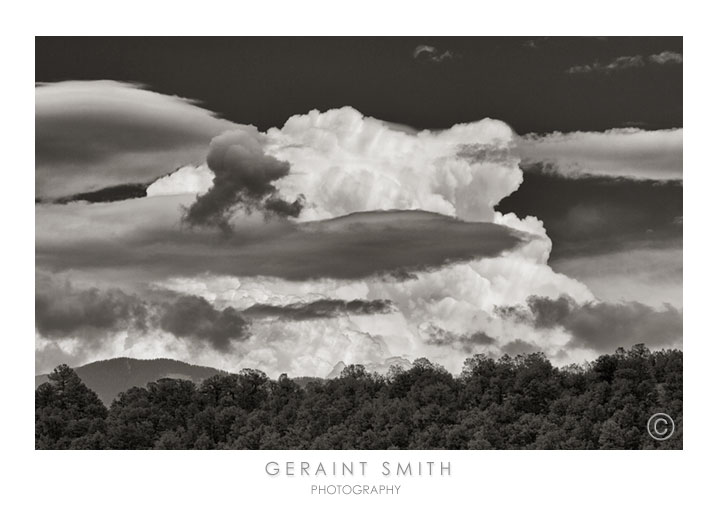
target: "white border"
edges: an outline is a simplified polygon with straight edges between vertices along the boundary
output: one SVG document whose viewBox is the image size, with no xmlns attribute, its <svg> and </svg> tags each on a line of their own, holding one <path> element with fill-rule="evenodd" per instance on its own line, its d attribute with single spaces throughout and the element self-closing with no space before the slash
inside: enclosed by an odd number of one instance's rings
<svg viewBox="0 0 719 507">
<path fill-rule="evenodd" d="M 112 4 L 93 2 L 32 2 L 5 6 L 2 52 L 4 105 L 8 110 L 0 123 L 4 140 L 3 253 L 6 281 L 2 294 L 4 355 L 2 431 L 5 505 L 165 505 L 252 504 L 379 503 L 420 504 L 450 501 L 494 505 L 540 504 L 625 505 L 635 501 L 643 505 L 701 505 L 716 497 L 711 486 L 717 414 L 714 391 L 717 356 L 716 263 L 714 256 L 714 205 L 717 191 L 714 120 L 716 116 L 716 48 L 713 11 L 694 8 L 692 3 L 604 1 L 600 3 L 556 2 L 428 2 L 366 1 L 354 3 L 300 1 L 247 4 L 236 2 L 156 2 L 131 0 Z M 34 185 L 33 172 L 34 132 L 34 35 L 142 35 L 270 35 L 368 34 L 377 35 L 588 35 L 684 35 L 685 103 L 686 254 L 685 289 L 685 376 L 684 451 L 668 452 L 616 451 L 610 452 L 501 451 L 309 452 L 182 452 L 34 452 L 31 386 L 33 367 Z M 452 478 L 407 478 L 399 497 L 311 497 L 307 478 L 271 479 L 263 473 L 267 460 L 364 460 L 374 462 L 409 458 L 452 462 Z"/>
</svg>

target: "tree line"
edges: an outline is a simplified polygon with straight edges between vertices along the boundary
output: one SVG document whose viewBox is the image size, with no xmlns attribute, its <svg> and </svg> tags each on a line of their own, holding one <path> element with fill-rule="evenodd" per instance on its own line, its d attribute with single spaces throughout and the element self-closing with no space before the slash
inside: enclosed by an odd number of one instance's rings
<svg viewBox="0 0 719 507">
<path fill-rule="evenodd" d="M 409 369 L 394 367 L 385 375 L 367 372 L 361 365 L 348 365 L 337 379 L 317 379 L 300 385 L 284 374 L 274 381 L 259 370 L 245 369 L 236 374 L 212 376 L 198 385 L 188 380 L 163 379 L 119 393 L 108 409 L 68 365 L 59 365 L 35 391 L 36 449 L 656 449 L 682 449 L 682 409 L 683 353 L 678 350 L 651 351 L 639 344 L 628 350 L 622 349 L 581 366 L 555 367 L 540 353 L 494 358 L 481 354 L 467 358 L 461 375 L 455 376 L 426 359 L 417 359 Z M 650 438 L 646 428 L 648 418 L 657 411 L 669 414 L 677 424 L 674 436 L 662 442 Z"/>
</svg>

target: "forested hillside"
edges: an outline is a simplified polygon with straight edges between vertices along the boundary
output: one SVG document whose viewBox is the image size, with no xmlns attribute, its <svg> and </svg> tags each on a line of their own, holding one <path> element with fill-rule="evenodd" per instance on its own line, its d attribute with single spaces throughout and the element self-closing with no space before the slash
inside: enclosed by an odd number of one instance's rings
<svg viewBox="0 0 719 507">
<path fill-rule="evenodd" d="M 494 359 L 481 354 L 466 359 L 462 374 L 454 377 L 442 367 L 420 358 L 408 370 L 393 366 L 387 375 L 370 374 L 360 365 L 347 365 L 338 378 L 298 383 L 283 375 L 274 381 L 258 370 L 243 370 L 237 374 L 212 376 L 199 384 L 183 379 L 163 379 L 130 389 L 118 395 L 108 409 L 69 366 L 59 365 L 36 390 L 36 449 L 529 449 L 682 449 L 682 402 L 683 352 L 676 350 L 650 351 L 641 344 L 628 350 L 620 349 L 584 366 L 556 368 L 540 353 Z M 676 433 L 666 441 L 654 441 L 645 430 L 648 418 L 659 411 L 671 415 L 676 424 Z"/>
</svg>

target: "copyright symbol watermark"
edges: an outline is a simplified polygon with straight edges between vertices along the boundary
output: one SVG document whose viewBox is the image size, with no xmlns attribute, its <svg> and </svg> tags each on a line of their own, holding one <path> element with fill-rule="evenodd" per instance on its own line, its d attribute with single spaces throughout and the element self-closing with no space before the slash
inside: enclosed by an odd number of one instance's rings
<svg viewBox="0 0 719 507">
<path fill-rule="evenodd" d="M 650 417 L 647 423 L 647 430 L 650 436 L 654 439 L 660 441 L 666 440 L 671 437 L 674 432 L 675 428 L 674 422 L 670 416 L 664 413 L 656 413 Z"/>
</svg>

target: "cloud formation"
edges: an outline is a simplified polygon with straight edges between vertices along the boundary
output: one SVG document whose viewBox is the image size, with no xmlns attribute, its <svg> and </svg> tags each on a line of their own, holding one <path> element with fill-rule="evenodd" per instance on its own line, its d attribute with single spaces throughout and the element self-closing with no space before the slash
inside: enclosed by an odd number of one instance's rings
<svg viewBox="0 0 719 507">
<path fill-rule="evenodd" d="M 392 211 L 359 213 L 331 220 L 297 223 L 251 216 L 232 222 L 233 234 L 225 237 L 212 230 L 190 230 L 179 227 L 176 213 L 183 201 L 175 197 L 157 197 L 150 199 L 91 205 L 81 203 L 36 206 L 36 263 L 57 270 L 93 271 L 96 275 L 105 270 L 123 271 L 124 276 L 149 280 L 172 276 L 195 276 L 206 273 L 239 276 L 273 276 L 296 280 L 323 278 L 355 279 L 394 272 L 433 269 L 452 262 L 499 255 L 518 246 L 531 238 L 529 234 L 499 224 L 467 222 L 424 211 Z M 138 223 L 137 216 L 143 216 L 145 220 Z"/>
<path fill-rule="evenodd" d="M 432 345 L 445 347 L 450 346 L 458 347 L 466 354 L 471 354 L 477 352 L 477 346 L 482 347 L 487 347 L 494 344 L 497 340 L 482 331 L 476 331 L 472 333 L 455 333 L 439 328 L 434 327 L 429 330 L 428 335 L 427 344 Z"/>
<path fill-rule="evenodd" d="M 267 152 L 278 159 L 289 162 L 292 168 L 289 174 L 275 183 L 281 195 L 290 202 L 301 195 L 307 200 L 299 220 L 312 220 L 337 217 L 360 211 L 403 209 L 419 209 L 476 221 L 492 221 L 494 213 L 493 207 L 503 197 L 517 189 L 522 180 L 519 159 L 513 152 L 515 137 L 511 129 L 503 122 L 487 119 L 476 122 L 456 125 L 449 129 L 439 131 L 398 129 L 380 120 L 364 116 L 354 108 L 345 107 L 324 112 L 313 110 L 307 114 L 290 117 L 281 129 L 270 129 L 267 133 Z"/>
<path fill-rule="evenodd" d="M 35 306 L 35 327 L 42 335 L 49 338 L 65 338 L 69 336 L 85 340 L 96 341 L 105 333 L 133 327 L 143 329 L 146 325 L 147 313 L 145 305 L 141 300 L 118 289 L 80 288 L 75 286 L 68 280 L 57 279 L 43 273 L 36 273 Z"/>
<path fill-rule="evenodd" d="M 228 351 L 232 340 L 246 340 L 249 336 L 249 328 L 248 323 L 239 311 L 231 307 L 227 307 L 222 310 L 217 310 L 205 299 L 197 296 L 189 295 L 183 295 L 165 307 L 159 320 L 160 328 L 178 337 L 190 338 L 207 342 L 213 347 L 221 351 Z"/>
<path fill-rule="evenodd" d="M 81 193 L 55 199 L 51 202 L 62 204 L 78 201 L 83 201 L 91 203 L 112 202 L 143 197 L 147 196 L 147 189 L 149 184 L 138 183 L 136 184 L 124 184 L 107 187 L 94 191 Z M 36 202 L 42 202 L 42 199 L 37 199 Z"/>
<path fill-rule="evenodd" d="M 458 125 L 439 131 L 420 131 L 365 116 L 350 106 L 323 112 L 315 111 L 291 117 L 282 128 L 272 128 L 265 134 L 245 131 L 241 134 L 227 132 L 213 141 L 209 159 L 218 168 L 211 171 L 205 166 L 181 170 L 148 187 L 148 195 L 167 195 L 181 189 L 190 194 L 208 194 L 199 198 L 196 206 L 202 209 L 201 217 L 214 216 L 229 220 L 234 206 L 249 198 L 253 208 L 297 217 L 300 222 L 338 217 L 354 212 L 384 210 L 425 210 L 469 220 L 492 221 L 494 212 L 493 208 L 502 198 L 518 188 L 522 180 L 518 156 L 514 152 L 516 136 L 505 123 L 489 119 Z M 208 191 L 208 181 L 218 178 L 216 171 L 224 178 Z M 250 192 L 245 187 L 249 184 L 253 185 Z"/>
<path fill-rule="evenodd" d="M 185 164 L 203 162 L 211 139 L 224 131 L 236 127 L 233 123 L 217 118 L 214 114 L 195 105 L 189 100 L 155 93 L 132 84 L 109 81 L 65 81 L 67 82 L 39 84 L 35 89 L 36 183 L 36 199 L 53 199 L 91 192 L 118 185 L 147 183 Z"/>
<path fill-rule="evenodd" d="M 611 129 L 603 132 L 589 132 L 555 133 L 544 135 L 531 134 L 523 137 L 518 145 L 518 152 L 524 164 L 550 164 L 560 174 L 569 177 L 579 176 L 584 174 L 659 180 L 683 179 L 683 129 L 677 129 L 648 131 L 635 128 Z"/>
<path fill-rule="evenodd" d="M 231 214 L 239 207 L 247 211 L 260 209 L 282 216 L 297 216 L 301 210 L 301 198 L 296 199 L 293 203 L 287 203 L 277 196 L 277 190 L 272 183 L 290 173 L 290 164 L 265 153 L 263 136 L 254 129 L 248 127 L 224 133 L 212 140 L 207 158 L 207 166 L 214 174 L 213 186 L 203 194 L 187 209 L 184 219 L 189 225 L 215 225 L 229 231 Z"/>
<path fill-rule="evenodd" d="M 319 299 L 305 303 L 292 303 L 284 305 L 255 304 L 242 311 L 243 316 L 252 319 L 275 318 L 283 320 L 292 320 L 296 321 L 305 320 L 333 318 L 340 316 L 357 315 L 369 315 L 387 313 L 395 311 L 390 300 L 369 300 L 356 299 L 349 301 L 334 299 Z"/>
<path fill-rule="evenodd" d="M 603 63 L 596 61 L 591 64 L 578 65 L 570 67 L 566 72 L 570 74 L 603 73 L 610 73 L 633 68 L 643 67 L 650 64 L 657 65 L 680 64 L 684 61 L 681 54 L 670 51 L 663 51 L 663 52 L 646 56 L 641 55 L 623 56 L 618 57 L 608 62 Z"/>
<path fill-rule="evenodd" d="M 384 365 L 389 357 L 399 356 L 398 362 L 425 356 L 458 372 L 467 354 L 482 351 L 494 354 L 541 350 L 558 363 L 588 359 L 613 338 L 588 331 L 587 317 L 559 315 L 562 324 L 538 326 L 526 301 L 529 296 L 555 301 L 566 295 L 579 310 L 598 303 L 586 285 L 554 270 L 547 264 L 553 246 L 542 221 L 529 214 L 521 218 L 510 210 L 495 211 L 495 205 L 518 189 L 523 177 L 515 147 L 532 144 L 540 163 L 581 159 L 590 170 L 606 170 L 608 147 L 601 136 L 631 137 L 632 129 L 585 135 L 561 134 L 520 140 L 504 122 L 486 119 L 438 131 L 421 131 L 371 118 L 348 107 L 293 116 L 282 126 L 261 134 L 253 127 L 235 125 L 214 134 L 208 157 L 154 175 L 144 197 L 114 202 L 73 202 L 63 205 L 42 202 L 36 205 L 36 263 L 38 268 L 67 273 L 83 287 L 92 283 L 158 298 L 142 303 L 149 315 L 147 330 L 121 332 L 109 325 L 101 349 L 88 356 L 60 340 L 48 340 L 38 326 L 38 348 L 45 357 L 173 357 L 233 371 L 243 367 L 258 367 L 271 374 L 324 375 L 339 362 Z M 640 164 L 647 155 L 627 140 L 628 149 L 613 164 L 626 170 L 626 158 Z M 618 323 L 651 316 L 640 305 L 630 311 L 616 310 Z M 525 319 L 495 311 L 495 307 L 524 307 Z M 218 225 L 233 234 L 222 235 L 207 227 L 186 227 L 191 225 Z M 579 213 L 579 223 L 592 216 Z M 629 338 L 645 336 L 639 330 Z"/>
<path fill-rule="evenodd" d="M 528 298 L 526 307 L 514 307 L 498 308 L 499 312 L 521 321 L 528 321 L 538 329 L 550 329 L 554 327 L 561 327 L 571 334 L 572 339 L 566 346 L 570 348 L 587 348 L 602 353 L 609 353 L 621 346 L 642 343 L 650 347 L 669 347 L 681 344 L 683 329 L 682 314 L 669 304 L 660 310 L 637 302 L 610 303 L 604 302 L 589 302 L 581 304 L 569 297 L 563 296 L 555 299 L 535 296 Z"/>
</svg>

